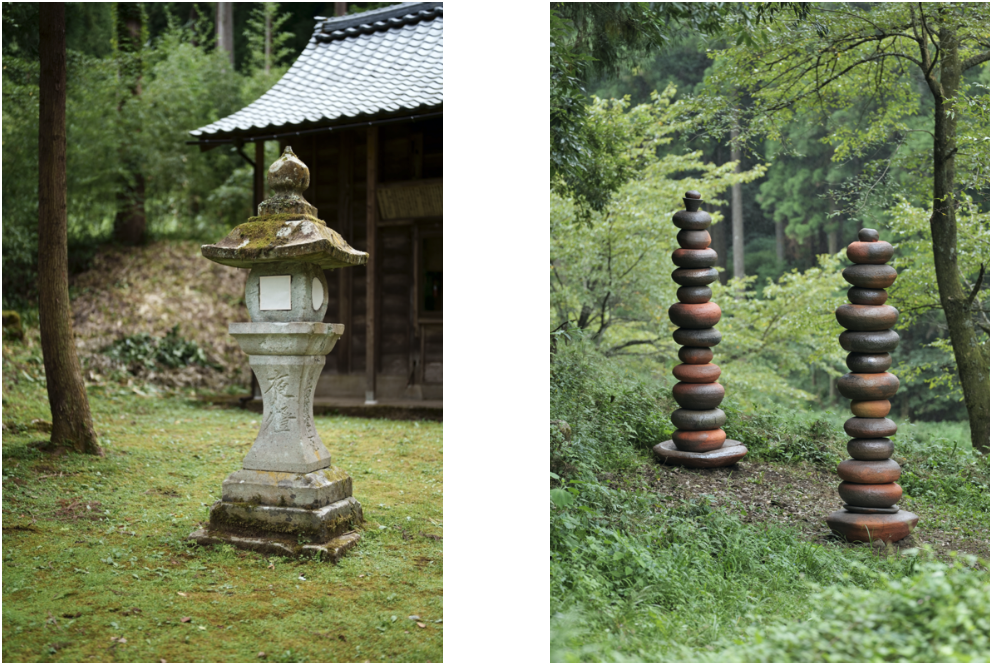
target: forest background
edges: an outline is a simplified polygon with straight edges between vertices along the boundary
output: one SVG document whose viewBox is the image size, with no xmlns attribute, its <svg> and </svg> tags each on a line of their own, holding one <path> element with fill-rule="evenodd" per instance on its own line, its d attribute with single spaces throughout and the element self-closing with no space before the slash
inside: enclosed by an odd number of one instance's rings
<svg viewBox="0 0 993 667">
<path fill-rule="evenodd" d="M 160 239 L 215 241 L 252 214 L 252 168 L 234 146 L 203 152 L 188 144 L 188 132 L 227 116 L 261 97 L 286 71 L 312 36 L 315 16 L 335 16 L 335 3 L 163 3 L 68 3 L 66 9 L 67 72 L 67 189 L 70 274 L 84 272 L 102 244 L 143 245 Z M 30 312 L 36 305 L 38 174 L 38 3 L 3 3 L 3 127 L 3 308 Z M 228 6 L 230 27 L 218 45 L 218 4 Z M 391 3 L 347 3 L 347 13 L 359 13 Z M 276 160 L 277 142 L 267 142 L 266 165 Z"/>
<path fill-rule="evenodd" d="M 552 3 L 550 39 L 550 624 L 552 661 L 739 662 L 819 662 L 984 661 L 989 658 L 989 5 L 972 3 Z M 902 383 L 890 416 L 900 427 L 893 439 L 903 492 L 900 507 L 921 516 L 916 531 L 897 544 L 847 544 L 831 536 L 823 518 L 838 508 L 836 465 L 845 458 L 847 402 L 836 394 L 833 382 L 847 371 L 834 310 L 845 302 L 845 248 L 860 227 L 871 227 L 896 247 L 897 282 L 888 290 L 901 340 L 891 370 Z M 670 222 L 687 190 L 701 191 L 722 278 L 710 286 L 722 312 L 714 361 L 721 369 L 727 437 L 747 445 L 748 457 L 729 469 L 697 470 L 659 465 L 650 448 L 672 437 L 672 368 L 679 363 L 667 309 L 676 300 L 671 258 L 677 231 Z"/>
</svg>

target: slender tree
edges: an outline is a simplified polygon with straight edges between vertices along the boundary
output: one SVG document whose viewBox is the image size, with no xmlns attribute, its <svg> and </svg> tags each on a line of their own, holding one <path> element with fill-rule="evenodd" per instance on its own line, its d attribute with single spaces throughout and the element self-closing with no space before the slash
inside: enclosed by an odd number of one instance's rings
<svg viewBox="0 0 993 667">
<path fill-rule="evenodd" d="M 51 442 L 83 453 L 100 454 L 74 342 L 68 283 L 66 180 L 66 82 L 65 3 L 41 3 L 39 18 L 40 49 L 39 122 L 39 232 L 38 283 L 40 328 L 47 389 L 52 416 Z"/>
<path fill-rule="evenodd" d="M 117 196 L 118 208 L 114 223 L 114 239 L 120 243 L 130 246 L 138 245 L 144 240 L 146 229 L 145 196 L 145 178 L 139 166 L 139 160 L 131 148 L 132 137 L 130 132 L 124 132 L 119 152 L 121 161 L 126 170 Z M 129 90 L 131 98 L 140 96 L 142 88 L 142 46 L 144 42 L 144 28 L 143 11 L 140 3 L 116 3 L 115 30 L 119 74 Z M 127 112 L 127 99 L 121 99 L 118 111 L 121 116 L 121 127 L 130 127 L 132 119 Z"/>
<path fill-rule="evenodd" d="M 234 34 L 233 11 L 233 3 L 229 2 L 217 2 L 217 9 L 216 31 L 217 39 L 217 48 L 227 53 L 232 67 L 234 64 Z"/>
</svg>

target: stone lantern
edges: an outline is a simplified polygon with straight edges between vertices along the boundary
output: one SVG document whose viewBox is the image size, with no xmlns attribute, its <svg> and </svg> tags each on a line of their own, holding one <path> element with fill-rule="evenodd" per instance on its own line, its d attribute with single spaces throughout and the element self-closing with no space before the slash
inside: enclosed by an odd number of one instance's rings
<svg viewBox="0 0 993 667">
<path fill-rule="evenodd" d="M 289 146 L 267 172 L 272 196 L 259 205 L 257 216 L 238 226 L 217 244 L 201 246 L 204 257 L 221 264 L 250 269 L 245 296 L 251 322 L 230 323 L 229 332 L 248 355 L 264 396 L 261 428 L 239 471 L 232 472 L 222 483 L 222 499 L 211 507 L 209 523 L 189 536 L 201 545 L 224 543 L 267 553 L 296 556 L 319 554 L 321 558 L 335 561 L 360 538 L 354 530 L 362 521 L 361 505 L 353 498 L 351 476 L 331 464 L 331 456 L 315 429 L 312 398 L 327 355 L 343 333 L 343 325 L 322 322 L 328 306 L 328 289 L 323 270 L 365 265 L 369 254 L 352 249 L 338 233 L 317 218 L 317 210 L 301 196 L 309 184 L 309 170 Z"/>
</svg>

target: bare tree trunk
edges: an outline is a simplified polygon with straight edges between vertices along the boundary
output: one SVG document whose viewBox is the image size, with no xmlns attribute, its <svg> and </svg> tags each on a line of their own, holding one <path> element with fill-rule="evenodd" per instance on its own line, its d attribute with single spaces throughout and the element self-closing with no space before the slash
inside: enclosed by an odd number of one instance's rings
<svg viewBox="0 0 993 667">
<path fill-rule="evenodd" d="M 731 206 L 733 269 L 734 278 L 743 278 L 745 274 L 744 262 L 743 217 L 743 212 L 741 190 L 741 183 L 735 183 L 732 187 L 732 202 Z M 740 149 L 737 143 L 738 131 L 736 126 L 731 132 L 732 147 L 731 160 L 736 162 L 735 173 L 741 173 L 741 156 Z"/>
<path fill-rule="evenodd" d="M 347 14 L 347 3 L 343 2 L 335 2 L 334 5 L 335 12 L 334 16 L 343 16 Z"/>
<path fill-rule="evenodd" d="M 717 258 L 715 266 L 723 269 L 719 274 L 719 279 L 722 284 L 726 284 L 728 279 L 727 262 L 727 229 L 728 223 L 726 217 L 723 221 L 709 228 L 709 232 L 711 235 L 711 247 L 717 254 Z M 710 207 L 705 204 L 705 209 Z"/>
<path fill-rule="evenodd" d="M 264 73 L 267 77 L 270 72 L 272 49 L 272 13 L 269 9 L 269 4 L 266 5 L 265 22 L 265 48 Z"/>
<path fill-rule="evenodd" d="M 232 66 L 234 65 L 234 37 L 233 14 L 233 3 L 229 2 L 217 2 L 217 9 L 216 31 L 217 39 L 217 47 L 228 54 L 229 61 Z"/>
<path fill-rule="evenodd" d="M 781 221 L 775 223 L 776 253 L 778 262 L 785 262 L 785 222 Z"/>
<path fill-rule="evenodd" d="M 100 454 L 74 342 L 68 285 L 66 174 L 66 82 L 65 3 L 41 3 L 39 10 L 40 93 L 39 142 L 39 237 L 38 280 L 40 328 L 47 389 L 52 415 L 52 444 L 65 446 L 82 453 Z"/>
<path fill-rule="evenodd" d="M 955 212 L 955 179 L 956 121 L 954 112 L 962 67 L 959 60 L 957 35 L 951 27 L 943 26 L 939 32 L 941 55 L 941 81 L 937 84 L 932 75 L 929 84 L 935 100 L 933 212 L 930 219 L 936 275 L 942 306 L 945 313 L 968 414 L 973 446 L 982 453 L 989 454 L 990 426 L 989 351 L 979 343 L 971 314 L 975 293 L 968 296 L 962 286 L 957 259 L 957 230 Z"/>
<path fill-rule="evenodd" d="M 146 218 L 144 206 L 145 194 L 145 180 L 133 156 L 129 156 L 129 145 L 122 145 L 119 152 L 123 164 L 129 165 L 130 179 L 123 180 L 117 194 L 117 211 L 114 222 L 114 237 L 116 241 L 128 246 L 138 245 L 144 240 L 146 228 Z M 127 81 L 133 96 L 141 95 L 142 63 L 140 53 L 142 46 L 142 27 L 143 21 L 140 3 L 117 3 L 117 22 L 116 27 L 120 75 Z M 123 99 L 117 111 L 123 112 L 124 104 Z M 129 138 L 125 137 L 123 141 L 128 142 Z"/>
</svg>

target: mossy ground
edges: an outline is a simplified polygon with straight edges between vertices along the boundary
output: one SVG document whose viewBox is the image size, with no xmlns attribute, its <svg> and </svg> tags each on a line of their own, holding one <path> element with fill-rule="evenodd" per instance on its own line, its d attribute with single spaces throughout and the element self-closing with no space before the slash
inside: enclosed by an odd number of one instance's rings
<svg viewBox="0 0 993 667">
<path fill-rule="evenodd" d="M 336 417 L 316 417 L 317 429 L 339 466 L 350 473 L 365 516 L 361 542 L 338 565 L 265 556 L 226 547 L 198 547 L 185 541 L 220 494 L 222 479 L 238 467 L 258 431 L 258 414 L 214 407 L 181 397 L 147 398 L 112 384 L 88 389 L 95 424 L 106 454 L 103 458 L 39 450 L 50 414 L 43 382 L 24 380 L 7 360 L 22 354 L 22 344 L 5 342 L 3 392 L 3 661 L 128 662 L 442 661 L 443 610 L 442 424 Z"/>
</svg>

